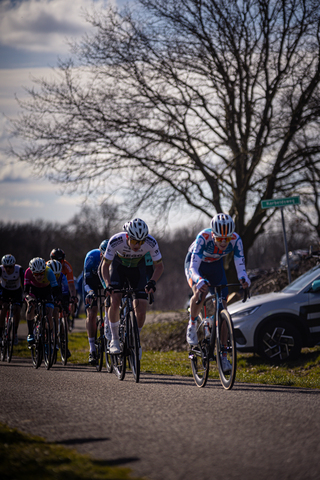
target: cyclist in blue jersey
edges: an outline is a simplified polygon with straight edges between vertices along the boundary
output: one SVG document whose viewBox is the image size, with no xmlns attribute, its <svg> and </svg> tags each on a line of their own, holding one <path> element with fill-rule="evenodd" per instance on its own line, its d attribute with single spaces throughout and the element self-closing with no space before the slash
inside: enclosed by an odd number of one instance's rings
<svg viewBox="0 0 320 480">
<path fill-rule="evenodd" d="M 117 234 L 110 238 L 107 250 L 104 255 L 104 261 L 102 265 L 102 275 L 107 286 L 106 290 L 106 294 L 111 296 L 111 304 L 109 310 L 109 316 L 112 338 L 109 350 L 111 354 L 116 354 L 120 353 L 119 333 L 119 308 L 121 301 L 121 294 L 117 293 L 113 293 L 113 289 L 121 289 L 127 281 L 133 289 L 140 290 L 134 294 L 134 306 L 139 332 L 143 327 L 146 315 L 148 292 L 153 293 L 156 289 L 156 284 L 163 272 L 164 268 L 162 260 L 162 256 L 157 241 L 148 232 L 148 227 L 144 221 L 138 218 L 136 218 L 124 224 L 124 231 Z M 151 257 L 150 266 L 146 265 L 146 261 L 145 257 L 149 251 Z M 142 354 L 140 350 L 140 359 Z"/>
<path fill-rule="evenodd" d="M 239 235 L 235 231 L 235 225 L 230 215 L 219 213 L 213 217 L 210 228 L 202 230 L 197 236 L 195 240 L 189 248 L 185 261 L 185 274 L 189 285 L 192 289 L 193 294 L 190 301 L 190 317 L 187 330 L 187 342 L 191 345 L 196 345 L 198 341 L 196 328 L 198 316 L 204 303 L 208 290 L 213 294 L 213 289 L 210 289 L 210 285 L 219 285 L 227 284 L 226 276 L 223 264 L 223 257 L 232 252 L 234 253 L 234 262 L 239 281 L 244 289 L 248 288 L 251 283 L 246 272 L 242 241 Z M 228 289 L 226 286 L 222 291 L 222 297 L 225 308 L 227 304 Z M 224 370 L 229 369 L 228 365 L 224 365 Z M 200 298 L 201 293 L 201 302 L 197 304 Z"/>
<path fill-rule="evenodd" d="M 96 329 L 97 328 L 96 323 L 98 308 L 97 298 L 99 291 L 104 290 L 105 284 L 101 282 L 100 265 L 102 257 L 108 245 L 108 240 L 105 240 L 100 244 L 99 249 L 94 249 L 88 252 L 85 258 L 83 274 L 83 296 L 85 300 L 86 322 L 86 328 L 88 336 L 89 346 L 89 362 L 92 366 L 97 364 L 97 357 L 95 345 Z"/>
</svg>

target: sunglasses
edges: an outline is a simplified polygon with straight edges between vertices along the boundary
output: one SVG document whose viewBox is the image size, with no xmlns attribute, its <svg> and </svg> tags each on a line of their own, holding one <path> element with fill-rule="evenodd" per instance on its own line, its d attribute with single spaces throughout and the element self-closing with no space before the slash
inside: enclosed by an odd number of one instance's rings
<svg viewBox="0 0 320 480">
<path fill-rule="evenodd" d="M 225 242 L 230 242 L 232 238 L 233 237 L 215 237 L 215 240 L 220 243 L 220 242 L 227 241 Z"/>
<path fill-rule="evenodd" d="M 5 270 L 13 270 L 15 266 L 14 265 L 10 265 L 8 266 L 4 266 Z"/>
<path fill-rule="evenodd" d="M 132 245 L 139 245 L 137 244 L 141 245 L 145 243 L 145 239 L 143 240 L 139 240 L 141 241 L 131 238 L 130 239 L 130 243 L 131 241 Z"/>
<path fill-rule="evenodd" d="M 42 273 L 36 273 L 32 274 L 36 277 L 39 277 L 44 275 L 45 272 L 40 272 Z"/>
</svg>

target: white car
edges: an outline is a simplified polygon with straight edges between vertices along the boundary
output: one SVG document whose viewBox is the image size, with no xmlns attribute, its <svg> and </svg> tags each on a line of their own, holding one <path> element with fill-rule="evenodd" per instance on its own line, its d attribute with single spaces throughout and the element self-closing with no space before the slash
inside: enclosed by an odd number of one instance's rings
<svg viewBox="0 0 320 480">
<path fill-rule="evenodd" d="M 279 362 L 298 358 L 302 347 L 312 347 L 320 342 L 320 266 L 319 264 L 299 277 L 280 292 L 266 294 L 254 296 L 245 303 L 240 301 L 230 305 L 228 309 L 233 321 L 238 351 L 249 352 L 256 352 L 265 359 Z"/>
</svg>

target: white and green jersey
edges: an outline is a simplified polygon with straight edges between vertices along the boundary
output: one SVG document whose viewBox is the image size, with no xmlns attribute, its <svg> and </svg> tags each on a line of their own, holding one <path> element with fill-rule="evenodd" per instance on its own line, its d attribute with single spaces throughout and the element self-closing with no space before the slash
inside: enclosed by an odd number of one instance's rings
<svg viewBox="0 0 320 480">
<path fill-rule="evenodd" d="M 140 246 L 139 250 L 135 252 L 128 246 L 127 241 L 127 236 L 126 232 L 122 232 L 111 237 L 108 243 L 107 249 L 104 255 L 104 258 L 109 261 L 113 260 L 116 255 L 124 266 L 131 267 L 136 267 L 143 257 L 146 257 L 149 251 L 152 262 L 157 262 L 161 260 L 162 256 L 157 241 L 150 235 L 148 235 L 144 243 Z M 151 264 L 149 256 L 149 261 L 147 258 L 146 265 Z"/>
</svg>

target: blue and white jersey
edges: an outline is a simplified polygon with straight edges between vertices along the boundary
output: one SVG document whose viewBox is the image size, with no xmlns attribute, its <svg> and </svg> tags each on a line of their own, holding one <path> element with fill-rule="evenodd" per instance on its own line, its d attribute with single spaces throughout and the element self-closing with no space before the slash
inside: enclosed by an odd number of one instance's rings
<svg viewBox="0 0 320 480">
<path fill-rule="evenodd" d="M 58 284 L 61 289 L 61 292 L 63 296 L 69 296 L 69 289 L 67 277 L 62 273 L 61 273 L 59 278 L 58 280 Z"/>
<path fill-rule="evenodd" d="M 191 257 L 189 274 L 195 284 L 202 279 L 199 269 L 202 262 L 209 263 L 218 261 L 228 254 L 234 251 L 234 262 L 237 273 L 238 279 L 244 278 L 249 284 L 251 283 L 246 272 L 242 240 L 238 234 L 234 233 L 231 240 L 227 245 L 225 250 L 220 250 L 217 245 L 216 245 L 212 236 L 212 230 L 209 228 L 201 231 L 197 236 L 195 240 L 191 245 L 188 250 L 191 254 Z"/>
<path fill-rule="evenodd" d="M 83 290 L 85 295 L 91 290 L 97 291 L 98 289 L 102 287 L 100 279 L 98 272 L 101 259 L 100 256 L 100 249 L 95 249 L 88 252 L 86 256 L 84 261 L 83 280 Z"/>
</svg>

